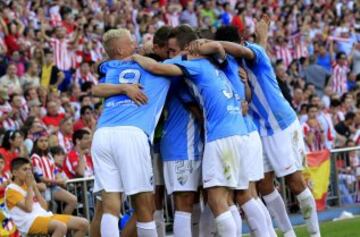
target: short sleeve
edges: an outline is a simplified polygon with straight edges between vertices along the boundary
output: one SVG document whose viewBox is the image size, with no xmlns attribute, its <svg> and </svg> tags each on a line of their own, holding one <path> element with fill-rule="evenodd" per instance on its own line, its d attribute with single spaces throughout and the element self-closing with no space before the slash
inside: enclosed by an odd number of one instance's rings
<svg viewBox="0 0 360 237">
<path fill-rule="evenodd" d="M 180 67 L 183 72 L 185 76 L 190 78 L 198 75 L 202 73 L 201 70 L 201 65 L 200 61 L 196 60 L 188 60 L 184 61 L 179 61 L 174 64 L 179 67 Z"/>
<path fill-rule="evenodd" d="M 253 61 L 254 64 L 259 64 L 266 56 L 266 54 L 263 48 L 260 46 L 256 44 L 250 43 L 246 43 L 245 46 L 251 50 L 254 53 L 255 57 Z"/>
<path fill-rule="evenodd" d="M 40 177 L 44 176 L 43 175 L 43 171 L 41 167 L 39 159 L 35 156 L 34 158 L 34 155 L 31 159 L 32 161 L 33 171 L 35 175 L 35 176 Z"/>
<path fill-rule="evenodd" d="M 14 207 L 20 202 L 24 200 L 24 196 L 20 193 L 10 188 L 6 190 L 5 198 L 6 197 L 5 201 L 8 208 L 8 209 L 12 209 Z"/>
</svg>

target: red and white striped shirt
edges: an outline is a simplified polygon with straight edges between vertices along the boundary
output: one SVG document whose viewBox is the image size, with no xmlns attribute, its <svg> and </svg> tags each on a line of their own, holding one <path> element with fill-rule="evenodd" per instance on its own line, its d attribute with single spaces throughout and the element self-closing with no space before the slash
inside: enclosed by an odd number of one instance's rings
<svg viewBox="0 0 360 237">
<path fill-rule="evenodd" d="M 80 69 L 77 69 L 75 74 L 74 76 L 75 78 L 75 82 L 79 84 L 80 85 L 81 85 L 86 82 L 92 82 L 95 86 L 98 82 L 95 76 L 90 72 L 89 72 L 85 75 L 81 73 Z"/>
<path fill-rule="evenodd" d="M 72 66 L 72 59 L 71 55 L 72 53 L 70 49 L 69 48 L 69 41 L 68 39 L 64 39 L 60 40 L 55 38 L 51 38 L 50 44 L 54 50 L 54 61 L 57 67 L 61 70 L 70 70 Z"/>
<path fill-rule="evenodd" d="M 333 92 L 335 92 L 340 96 L 347 92 L 347 75 L 350 71 L 350 69 L 345 65 L 342 66 L 338 64 L 336 64 L 333 69 L 332 82 L 332 84 L 331 82 Z"/>
<path fill-rule="evenodd" d="M 311 127 L 306 121 L 303 125 L 303 132 L 305 137 L 312 133 L 314 134 L 314 139 L 312 144 L 309 144 L 309 143 L 305 141 L 306 146 L 308 150 L 308 151 L 312 152 L 313 151 L 318 151 L 326 148 L 325 144 L 322 140 L 322 136 L 323 134 L 320 128 L 321 127 Z"/>
<path fill-rule="evenodd" d="M 292 54 L 292 52 L 290 46 L 286 45 L 282 45 L 282 46 L 277 45 L 276 47 L 275 45 L 275 53 L 276 59 L 282 59 L 284 64 L 286 68 L 289 66 L 293 59 Z"/>
<path fill-rule="evenodd" d="M 55 180 L 56 176 L 55 175 L 55 169 L 56 167 L 54 162 L 50 157 L 46 156 L 40 156 L 36 154 L 33 154 L 31 157 L 32 164 L 33 166 L 33 170 L 35 174 L 36 175 L 40 177 L 46 178 L 51 180 Z"/>
<path fill-rule="evenodd" d="M 67 137 L 65 136 L 59 131 L 58 133 L 58 137 L 59 145 L 63 148 L 66 153 L 69 153 L 72 149 L 73 148 L 72 139 L 71 137 Z"/>
</svg>

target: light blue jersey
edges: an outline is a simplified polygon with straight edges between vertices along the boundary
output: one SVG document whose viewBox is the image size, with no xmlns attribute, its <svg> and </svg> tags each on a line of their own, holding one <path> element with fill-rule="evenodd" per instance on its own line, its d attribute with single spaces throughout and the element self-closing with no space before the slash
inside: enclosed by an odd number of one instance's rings
<svg viewBox="0 0 360 237">
<path fill-rule="evenodd" d="M 195 102 L 194 99 L 190 94 L 189 90 L 182 78 L 174 78 L 171 80 L 171 84 L 166 104 L 167 116 L 164 123 L 163 132 L 160 144 L 161 155 L 164 161 L 185 160 L 201 160 L 203 144 L 201 140 L 200 129 L 201 129 L 199 123 L 192 114 L 186 107 L 186 104 Z M 164 61 L 167 63 L 175 63 L 182 60 L 181 56 Z"/>
<path fill-rule="evenodd" d="M 224 73 L 224 72 L 217 68 L 206 59 L 195 59 L 185 61 L 185 60 L 175 63 L 184 70 L 185 80 L 193 94 L 203 110 L 204 116 L 205 142 L 210 142 L 219 139 L 236 135 L 247 135 L 248 133 L 241 110 L 240 101 L 236 98 L 236 94 L 231 83 Z"/>
<path fill-rule="evenodd" d="M 99 66 L 99 72 L 104 75 L 104 76 L 100 83 L 119 84 L 141 84 L 144 88 L 144 92 L 148 98 L 148 102 L 146 105 L 138 106 L 126 95 L 116 95 L 105 99 L 103 111 L 98 121 L 97 128 L 105 127 L 126 126 L 133 126 L 142 129 L 148 136 L 150 141 L 152 141 L 155 128 L 160 116 L 170 84 L 169 80 L 163 77 L 153 75 L 141 68 L 137 63 L 130 61 L 111 60 L 103 63 Z"/>
<path fill-rule="evenodd" d="M 253 72 L 254 76 L 249 76 L 253 96 L 250 105 L 251 111 L 256 124 L 258 125 L 260 134 L 262 136 L 270 136 L 277 132 L 285 129 L 297 119 L 296 114 L 284 97 L 278 85 L 274 71 L 271 64 L 270 60 L 265 51 L 262 47 L 256 44 L 246 43 L 246 47 L 252 50 L 255 56 L 254 60 L 246 63 L 247 67 Z"/>
<path fill-rule="evenodd" d="M 240 80 L 239 71 L 239 63 L 237 59 L 230 55 L 227 55 L 227 61 L 226 65 L 223 69 L 224 72 L 231 82 L 235 90 L 239 97 L 240 103 L 246 100 L 245 90 L 245 86 L 241 79 Z M 246 115 L 245 117 L 244 115 L 244 120 L 249 133 L 253 132 L 257 130 L 257 127 L 253 121 L 252 117 L 250 115 Z"/>
</svg>

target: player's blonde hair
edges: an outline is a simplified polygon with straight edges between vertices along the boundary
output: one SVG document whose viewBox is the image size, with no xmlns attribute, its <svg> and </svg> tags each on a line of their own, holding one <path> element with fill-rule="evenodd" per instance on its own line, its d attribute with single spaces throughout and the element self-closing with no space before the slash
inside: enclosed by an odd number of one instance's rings
<svg viewBox="0 0 360 237">
<path fill-rule="evenodd" d="M 121 28 L 119 29 L 112 29 L 107 31 L 103 36 L 103 44 L 106 51 L 108 55 L 110 55 L 113 47 L 112 46 L 111 42 L 115 39 L 120 39 L 124 37 L 128 37 L 132 35 L 130 33 L 127 29 Z"/>
</svg>

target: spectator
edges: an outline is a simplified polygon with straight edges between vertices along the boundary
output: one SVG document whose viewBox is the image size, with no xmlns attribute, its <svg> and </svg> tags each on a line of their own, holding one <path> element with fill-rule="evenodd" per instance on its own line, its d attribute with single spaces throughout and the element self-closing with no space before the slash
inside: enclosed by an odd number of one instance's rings
<svg viewBox="0 0 360 237">
<path fill-rule="evenodd" d="M 72 139 L 73 129 L 73 123 L 71 118 L 63 118 L 60 123 L 60 127 L 58 133 L 57 132 L 58 143 L 64 150 L 67 153 L 71 151 L 73 147 Z"/>
<path fill-rule="evenodd" d="M 57 179 L 60 179 L 65 181 L 69 179 L 68 178 L 66 174 L 64 173 L 63 169 L 63 165 L 66 155 L 64 150 L 59 146 L 55 146 L 50 148 L 50 152 L 51 156 L 54 161 L 55 165 L 55 174 Z M 61 187 L 66 188 L 66 185 L 64 184 L 59 184 Z"/>
<path fill-rule="evenodd" d="M 197 15 L 194 8 L 194 3 L 191 1 L 189 1 L 186 6 L 186 9 L 183 11 L 182 12 L 180 16 L 180 23 L 183 24 L 188 24 L 192 27 L 197 27 L 198 25 L 198 20 Z"/>
<path fill-rule="evenodd" d="M 360 42 L 358 41 L 355 46 L 352 53 L 352 74 L 358 76 L 356 75 L 360 75 Z"/>
<path fill-rule="evenodd" d="M 84 61 L 83 61 L 79 69 L 77 69 L 74 75 L 74 82 L 78 83 L 81 87 L 85 82 L 90 82 L 96 85 L 97 84 L 97 80 L 95 76 L 91 73 L 89 63 Z"/>
<path fill-rule="evenodd" d="M 55 233 L 59 236 L 63 236 L 67 234 L 67 230 L 74 231 L 74 235 L 80 237 L 84 237 L 88 231 L 89 225 L 86 219 L 78 217 L 65 215 L 54 215 L 46 210 L 48 206 L 46 202 L 43 198 L 35 182 L 31 169 L 31 164 L 29 160 L 24 158 L 16 158 L 11 164 L 11 170 L 14 182 L 7 187 L 6 194 L 6 205 L 9 210 L 10 216 L 14 221 L 21 233 L 33 235 L 45 235 Z M 53 228 L 47 228 L 50 224 Z"/>
<path fill-rule="evenodd" d="M 84 129 L 81 129 L 74 132 L 73 137 L 73 141 L 74 147 L 67 156 L 64 161 L 63 166 L 64 171 L 69 179 L 80 177 L 88 177 L 92 176 L 94 171 L 92 159 L 90 155 L 91 139 L 91 135 L 89 131 Z"/>
<path fill-rule="evenodd" d="M 24 76 L 22 77 L 21 81 L 23 88 L 24 86 L 28 87 L 31 86 L 31 87 L 36 88 L 40 86 L 39 70 L 38 63 L 37 65 L 36 61 L 30 61 L 28 68 Z"/>
<path fill-rule="evenodd" d="M 350 71 L 350 70 L 347 65 L 346 58 L 346 54 L 343 52 L 339 52 L 336 57 L 336 63 L 333 69 L 333 74 L 331 79 L 331 83 L 333 92 L 335 92 L 339 95 L 341 95 L 346 92 L 347 92 L 347 84 L 348 76 L 347 76 Z"/>
<path fill-rule="evenodd" d="M 331 75 L 327 70 L 315 63 L 315 57 L 311 56 L 309 60 L 309 64 L 304 70 L 304 77 L 306 81 L 306 82 L 314 84 L 318 95 L 322 96 L 324 87 L 328 84 L 329 79 Z"/>
<path fill-rule="evenodd" d="M 5 34 L 5 38 L 4 39 L 7 49 L 7 53 L 10 57 L 12 55 L 14 51 L 18 51 L 20 48 L 20 44 L 19 39 L 23 33 L 25 28 L 21 21 L 18 19 L 12 19 L 15 20 L 10 22 L 10 19 L 6 19 L 9 21 L 7 22 L 2 18 L 0 18 L 0 24 L 2 27 Z"/>
<path fill-rule="evenodd" d="M 90 106 L 83 106 L 80 111 L 80 119 L 74 123 L 74 132 L 80 129 L 86 128 L 90 130 L 90 131 L 94 129 L 96 124 L 96 121 L 94 117 L 94 112 L 92 107 Z"/>
<path fill-rule="evenodd" d="M 44 56 L 44 63 L 42 64 L 41 77 L 40 75 L 41 81 L 41 86 L 45 87 L 46 88 L 52 87 L 56 88 L 61 84 L 64 79 L 64 73 L 60 71 L 56 65 L 54 64 L 53 53 L 50 49 L 45 49 Z"/>
<path fill-rule="evenodd" d="M 356 115 L 352 112 L 348 112 L 345 116 L 345 120 L 340 122 L 339 123 L 335 125 L 335 129 L 338 135 L 342 136 L 346 138 L 346 140 L 349 139 L 352 133 L 352 128 L 354 124 L 354 120 Z"/>
<path fill-rule="evenodd" d="M 39 137 L 39 138 L 35 140 L 32 152 L 31 153 L 31 158 L 33 169 L 34 174 L 36 179 L 41 182 L 46 184 L 47 188 L 45 196 L 46 201 L 50 201 L 53 199 L 56 201 L 62 202 L 66 204 L 63 214 L 71 214 L 74 210 L 77 204 L 77 198 L 73 195 L 59 186 L 64 185 L 64 180 L 56 178 L 56 167 L 54 161 L 51 157 L 49 153 L 48 138 L 48 134 L 44 131 Z"/>
<path fill-rule="evenodd" d="M 61 121 L 62 120 L 64 119 L 64 115 L 63 113 L 59 113 L 59 107 L 56 101 L 49 101 L 47 104 L 47 114 L 43 119 L 44 124 L 51 130 L 53 131 L 57 131 Z"/>
<path fill-rule="evenodd" d="M 5 196 L 5 190 L 7 186 L 7 185 L 11 183 L 10 172 L 6 171 L 5 170 L 5 165 L 6 163 L 4 158 L 3 155 L 0 154 L 0 198 L 2 201 Z"/>
<path fill-rule="evenodd" d="M 303 124 L 303 129 L 307 151 L 311 152 L 315 151 L 319 151 L 325 148 L 325 138 L 324 131 L 318 119 L 318 108 L 316 105 L 310 104 L 307 108 L 307 113 L 308 117 L 307 121 Z"/>
<path fill-rule="evenodd" d="M 0 79 L 0 86 L 7 89 L 9 94 L 16 93 L 20 93 L 22 92 L 20 80 L 18 76 L 16 75 L 17 73 L 17 69 L 16 64 L 12 63 L 8 65 L 6 75 L 2 76 Z"/>
<path fill-rule="evenodd" d="M 5 160 L 5 165 L 4 172 L 6 172 L 10 170 L 10 164 L 12 160 L 16 157 L 20 156 L 26 157 L 28 156 L 28 152 L 25 146 L 23 141 L 24 137 L 21 131 L 17 130 L 13 131 L 7 131 L 4 136 L 0 150 L 0 154 L 2 154 Z"/>
<path fill-rule="evenodd" d="M 332 69 L 332 57 L 333 57 L 326 47 L 326 43 L 320 43 L 319 47 L 319 51 L 317 55 L 317 64 L 324 68 L 328 73 L 330 73 Z"/>
<path fill-rule="evenodd" d="M 292 105 L 292 98 L 290 89 L 288 84 L 289 82 L 289 78 L 287 74 L 284 66 L 281 60 L 276 64 L 276 68 L 275 70 L 278 83 L 283 95 L 290 105 Z"/>
</svg>

